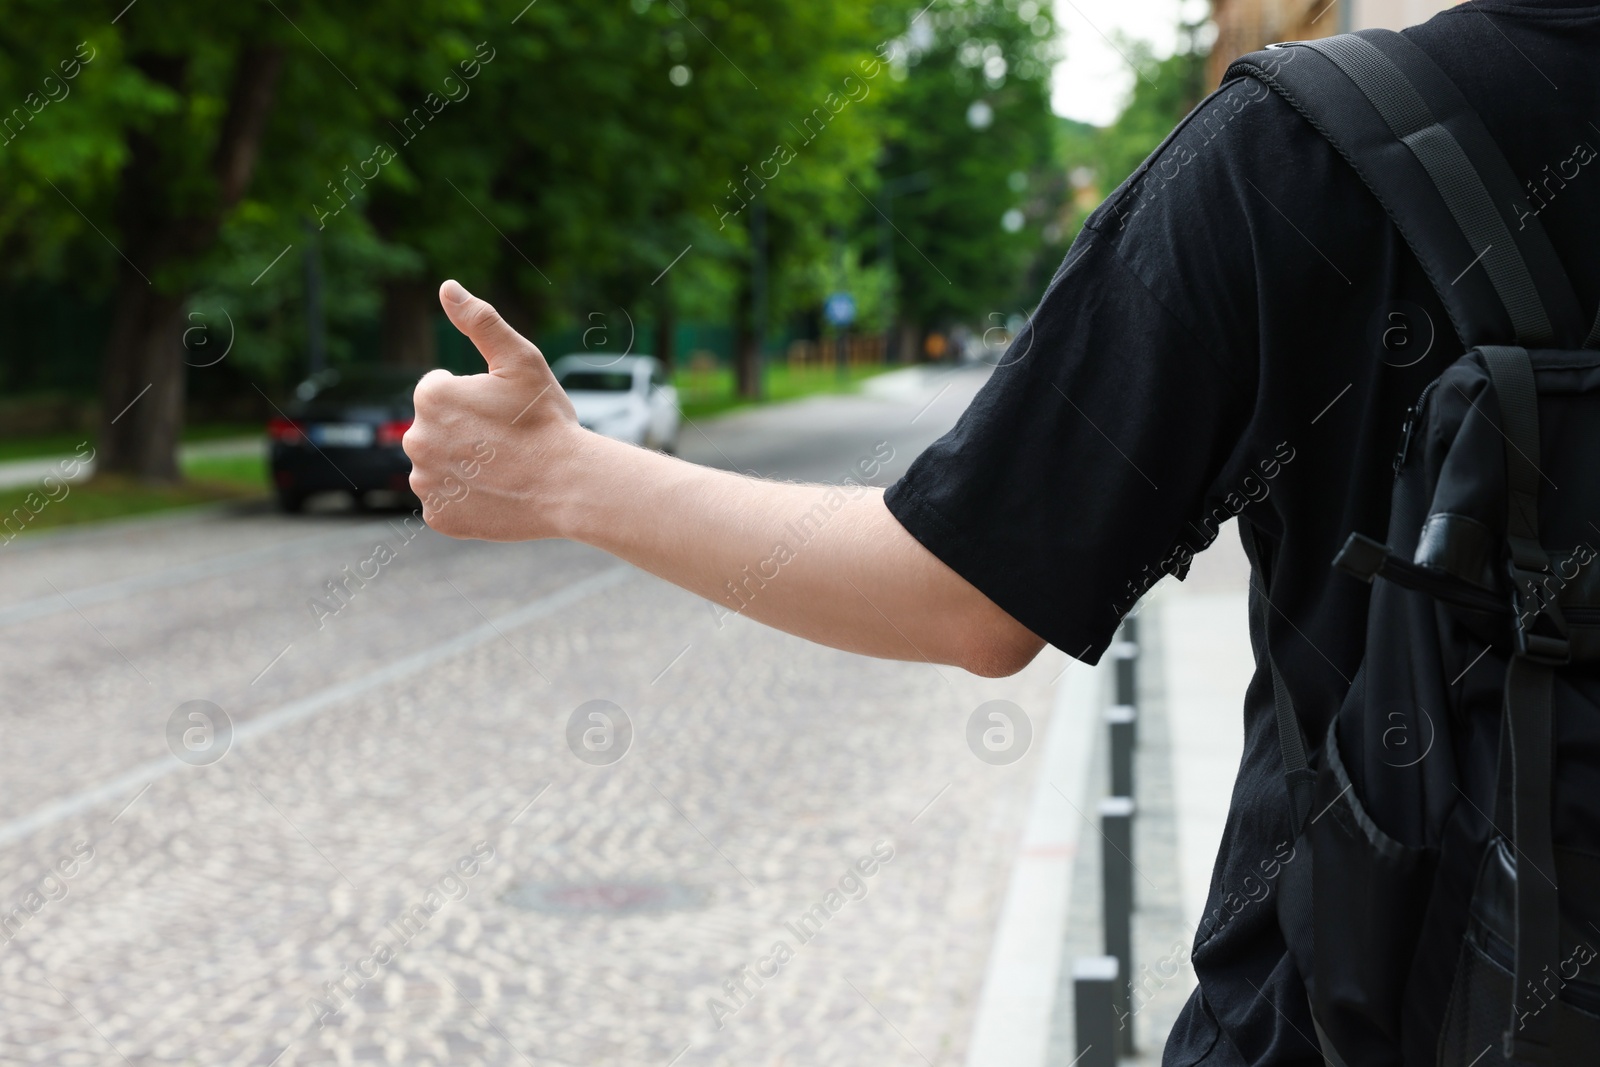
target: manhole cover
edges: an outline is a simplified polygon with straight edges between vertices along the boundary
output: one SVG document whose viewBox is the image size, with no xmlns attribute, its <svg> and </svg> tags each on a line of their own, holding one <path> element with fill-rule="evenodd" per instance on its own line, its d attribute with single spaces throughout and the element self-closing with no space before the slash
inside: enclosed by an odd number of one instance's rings
<svg viewBox="0 0 1600 1067">
<path fill-rule="evenodd" d="M 501 898 L 507 903 L 522 909 L 555 914 L 622 914 L 679 910 L 702 907 L 708 895 L 699 887 L 668 883 L 634 882 L 593 882 L 589 883 L 524 883 L 513 887 Z"/>
</svg>

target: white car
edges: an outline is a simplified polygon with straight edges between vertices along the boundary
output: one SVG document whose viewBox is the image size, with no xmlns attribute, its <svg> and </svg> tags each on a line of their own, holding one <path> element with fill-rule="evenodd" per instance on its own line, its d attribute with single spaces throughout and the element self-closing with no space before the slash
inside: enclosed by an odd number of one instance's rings
<svg viewBox="0 0 1600 1067">
<path fill-rule="evenodd" d="M 669 382 L 664 365 L 655 357 L 639 355 L 573 354 L 556 359 L 551 366 L 555 377 L 574 404 L 580 424 L 603 435 L 671 453 L 676 449 L 680 420 L 677 390 Z"/>
</svg>

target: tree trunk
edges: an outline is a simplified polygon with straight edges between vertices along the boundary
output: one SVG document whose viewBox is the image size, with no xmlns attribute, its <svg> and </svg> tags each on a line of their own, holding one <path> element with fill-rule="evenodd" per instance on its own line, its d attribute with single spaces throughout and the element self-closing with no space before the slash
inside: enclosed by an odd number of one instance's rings
<svg viewBox="0 0 1600 1067">
<path fill-rule="evenodd" d="M 652 354 L 662 362 L 669 377 L 675 368 L 675 345 L 676 323 L 675 310 L 669 291 L 662 293 L 657 303 L 654 326 L 653 349 Z"/>
<path fill-rule="evenodd" d="M 738 287 L 734 312 L 733 357 L 737 397 L 748 399 L 760 399 L 760 387 L 759 348 L 752 322 L 753 294 L 747 282 Z"/>
<path fill-rule="evenodd" d="M 169 273 L 178 274 L 215 243 L 225 216 L 245 194 L 254 169 L 284 56 L 280 46 L 246 46 L 235 63 L 234 79 L 209 168 L 216 192 L 198 205 L 174 201 L 175 180 L 193 157 L 184 131 L 190 117 L 188 107 L 177 110 L 162 125 L 130 136 L 128 158 L 121 174 L 115 210 L 124 262 L 119 274 L 117 302 L 102 370 L 100 433 L 95 465 L 100 472 L 131 475 L 147 481 L 169 482 L 180 477 L 176 455 L 183 420 L 184 386 L 183 312 L 192 290 L 187 279 L 158 285 L 150 279 Z M 182 57 L 142 55 L 131 60 L 146 76 L 170 88 L 190 103 L 188 60 Z"/>
<path fill-rule="evenodd" d="M 185 296 L 159 292 L 127 266 L 120 273 L 118 293 L 104 369 L 96 467 L 100 472 L 130 474 L 149 481 L 176 481 L 180 476 L 176 454 L 183 418 L 185 384 L 182 337 Z"/>
<path fill-rule="evenodd" d="M 401 367 L 428 369 L 438 366 L 438 349 L 435 328 L 435 315 L 439 306 L 435 289 L 429 282 L 412 279 L 392 279 L 384 284 L 381 335 L 382 361 Z"/>
<path fill-rule="evenodd" d="M 896 347 L 896 363 L 917 363 L 923 361 L 922 346 L 922 331 L 916 322 L 908 318 L 899 318 L 894 326 L 897 332 Z"/>
</svg>

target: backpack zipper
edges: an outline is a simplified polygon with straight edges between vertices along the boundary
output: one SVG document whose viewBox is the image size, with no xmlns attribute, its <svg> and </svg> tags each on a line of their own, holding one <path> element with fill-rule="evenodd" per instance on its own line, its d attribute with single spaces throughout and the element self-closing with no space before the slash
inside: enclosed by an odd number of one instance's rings
<svg viewBox="0 0 1600 1067">
<path fill-rule="evenodd" d="M 1398 477 L 1407 457 L 1414 433 L 1427 400 L 1439 381 L 1436 377 L 1424 387 L 1414 404 L 1407 409 L 1402 429 L 1402 439 L 1400 448 L 1393 462 L 1394 474 Z"/>
</svg>

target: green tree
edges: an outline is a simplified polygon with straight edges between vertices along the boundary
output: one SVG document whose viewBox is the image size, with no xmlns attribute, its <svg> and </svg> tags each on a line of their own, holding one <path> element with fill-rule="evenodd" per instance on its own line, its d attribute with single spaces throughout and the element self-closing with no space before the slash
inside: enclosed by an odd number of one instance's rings
<svg viewBox="0 0 1600 1067">
<path fill-rule="evenodd" d="M 713 277 L 728 282 L 740 391 L 751 396 L 757 389 L 758 317 L 769 323 L 788 310 L 789 279 L 827 248 L 827 230 L 845 223 L 856 211 L 849 179 L 865 183 L 877 148 L 877 113 L 889 79 L 874 50 L 904 26 L 911 5 L 903 0 L 870 7 L 847 0 L 789 0 L 753 9 L 724 2 L 686 4 L 635 0 L 632 20 L 620 26 L 597 14 L 550 8 L 548 34 L 581 38 L 583 47 L 527 48 L 525 58 L 500 70 L 516 161 L 503 169 L 488 214 L 534 262 L 557 264 L 552 285 L 521 269 L 508 305 L 533 326 L 550 318 L 550 301 L 564 296 L 581 307 L 642 307 L 657 321 L 657 348 L 664 356 L 675 308 L 673 288 Z M 525 90 L 510 81 L 531 71 L 548 90 L 548 107 L 527 108 Z"/>
<path fill-rule="evenodd" d="M 21 246 L 23 260 L 48 268 L 95 273 L 115 292 L 113 320 L 102 369 L 99 459 L 102 469 L 161 481 L 177 478 L 176 442 L 183 414 L 185 308 L 203 279 L 219 269 L 223 230 L 243 213 L 290 245 L 301 235 L 301 218 L 321 186 L 366 154 L 350 154 L 372 117 L 393 106 L 393 88 L 407 64 L 394 59 L 458 45 L 452 29 L 478 16 L 478 6 L 466 0 L 413 0 L 314 6 L 296 3 L 219 5 L 187 0 L 151 5 L 98 4 L 68 13 L 40 0 L 11 4 L 4 30 L 23 58 L 16 71 L 74 57 L 80 41 L 87 50 L 75 93 L 34 118 L 0 157 L 0 169 L 19 209 L 3 217 L 0 240 Z M 257 199 L 256 186 L 274 170 L 273 199 Z"/>
<path fill-rule="evenodd" d="M 731 4 L 636 1 L 629 6 L 536 5 L 523 10 L 513 33 L 489 35 L 496 51 L 466 97 L 414 139 L 394 142 L 395 160 L 356 195 L 359 208 L 327 223 L 330 241 L 375 244 L 388 251 L 381 295 L 384 357 L 411 363 L 431 363 L 437 278 L 453 274 L 487 292 L 513 323 L 532 334 L 555 324 L 625 310 L 633 320 L 654 319 L 658 354 L 668 355 L 676 284 L 738 265 L 729 299 L 743 332 L 742 354 L 753 350 L 751 205 L 758 197 L 766 214 L 768 301 L 775 315 L 786 309 L 787 275 L 823 250 L 823 230 L 852 218 L 858 197 L 841 176 L 865 183 L 878 145 L 873 113 L 888 80 L 871 50 L 905 24 L 907 4 L 867 8 L 845 1 L 769 4 L 759 14 Z M 440 73 L 413 63 L 409 93 L 419 97 Z"/>
<path fill-rule="evenodd" d="M 897 43 L 895 62 L 905 79 L 892 104 L 887 142 L 878 170 L 886 192 L 906 191 L 879 206 L 898 232 L 891 246 L 901 316 L 915 327 L 1013 310 L 1027 266 L 1037 254 L 1042 216 L 1029 208 L 1028 190 L 1039 182 L 1051 158 L 1053 122 L 1049 104 L 1049 81 L 1056 29 L 1047 6 L 1031 0 L 935 5 Z M 875 228 L 886 224 L 871 210 L 865 218 Z"/>
<path fill-rule="evenodd" d="M 101 456 L 105 469 L 171 479 L 184 400 L 185 315 L 201 303 L 227 310 L 241 334 L 235 366 L 276 381 L 297 365 L 307 328 L 302 273 L 314 249 L 326 270 L 335 358 L 353 355 L 356 335 L 374 331 L 384 358 L 418 366 L 435 361 L 436 281 L 451 274 L 489 294 L 515 324 L 531 333 L 600 310 L 653 318 L 662 354 L 677 309 L 721 300 L 737 334 L 741 389 L 750 394 L 770 324 L 815 308 L 830 282 L 819 264 L 844 263 L 863 286 L 889 273 L 875 197 L 935 268 L 895 240 L 895 288 L 903 305 L 925 320 L 989 309 L 1013 291 L 1034 240 L 1000 225 L 1021 210 L 1036 229 L 1033 175 L 1048 133 L 1046 79 L 1051 23 L 1037 0 L 942 3 L 913 17 L 914 0 L 775 0 L 756 9 L 727 0 L 631 0 L 627 6 L 432 0 L 224 5 L 103 3 L 66 14 L 48 0 L 15 0 L 0 31 L 10 62 L 0 66 L 0 89 L 25 105 L 0 140 L 0 177 L 10 194 L 0 208 L 0 280 L 54 279 L 114 293 L 115 314 L 103 364 Z M 885 184 L 909 173 L 930 175 L 927 189 L 890 204 Z M 63 60 L 76 62 L 68 96 L 50 104 L 32 90 L 58 94 Z M 990 109 L 994 123 L 975 131 L 965 117 L 976 101 Z"/>
<path fill-rule="evenodd" d="M 1076 236 L 1086 218 L 1107 193 L 1123 183 L 1205 95 L 1205 52 L 1197 43 L 1199 24 L 1180 24 L 1175 53 L 1158 61 L 1146 43 L 1123 40 L 1120 45 L 1137 66 L 1138 75 L 1116 120 L 1102 129 L 1065 119 L 1057 119 L 1055 147 L 1056 170 L 1072 188 L 1072 198 L 1063 202 L 1062 216 L 1056 220 L 1054 232 L 1069 240 Z"/>
</svg>

